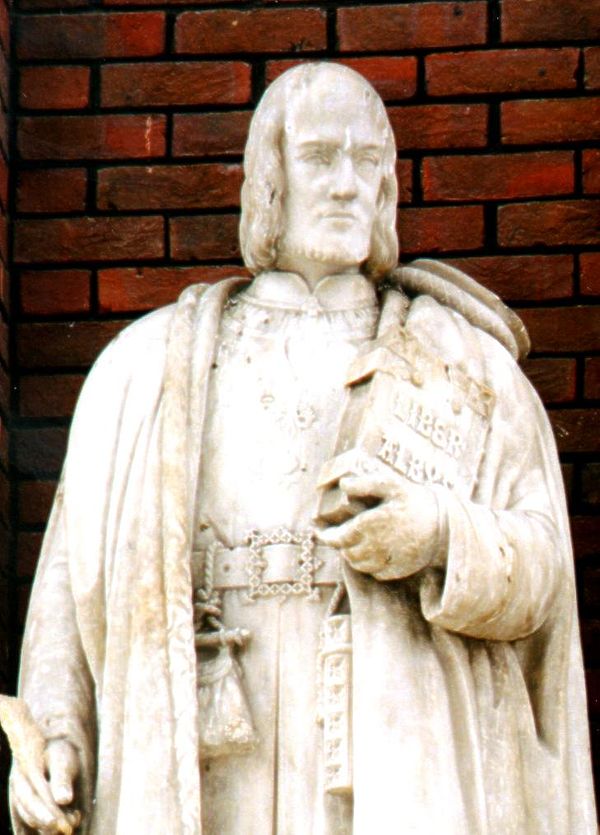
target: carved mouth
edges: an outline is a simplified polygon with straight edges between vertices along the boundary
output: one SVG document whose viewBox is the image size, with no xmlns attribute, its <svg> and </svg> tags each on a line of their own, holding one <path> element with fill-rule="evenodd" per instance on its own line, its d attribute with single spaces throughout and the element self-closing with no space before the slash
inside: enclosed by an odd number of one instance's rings
<svg viewBox="0 0 600 835">
<path fill-rule="evenodd" d="M 350 220 L 352 221 L 356 220 L 356 216 L 350 213 L 342 212 L 333 212 L 331 213 L 327 213 L 325 216 L 326 219 L 343 220 Z"/>
</svg>

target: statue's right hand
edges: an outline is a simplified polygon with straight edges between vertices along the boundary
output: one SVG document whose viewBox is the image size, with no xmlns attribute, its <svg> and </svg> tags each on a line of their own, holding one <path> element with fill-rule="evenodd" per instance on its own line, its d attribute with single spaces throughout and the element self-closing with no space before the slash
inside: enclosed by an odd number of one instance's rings
<svg viewBox="0 0 600 835">
<path fill-rule="evenodd" d="M 80 769 L 79 755 L 74 746 L 65 739 L 54 739 L 47 743 L 45 752 L 46 774 L 39 769 L 24 771 L 17 763 L 13 764 L 10 779 L 11 800 L 14 811 L 25 825 L 44 835 L 52 835 L 59 833 L 70 835 L 79 826 L 81 819 L 80 813 L 60 808 L 72 804 L 74 797 L 74 783 Z"/>
</svg>

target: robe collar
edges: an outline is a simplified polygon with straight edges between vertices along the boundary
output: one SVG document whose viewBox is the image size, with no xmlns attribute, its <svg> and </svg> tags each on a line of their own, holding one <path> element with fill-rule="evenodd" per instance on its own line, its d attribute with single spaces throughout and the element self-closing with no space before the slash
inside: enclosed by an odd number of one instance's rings
<svg viewBox="0 0 600 835">
<path fill-rule="evenodd" d="M 268 271 L 259 274 L 243 293 L 250 300 L 282 308 L 324 311 L 339 311 L 360 309 L 378 305 L 374 285 L 359 272 L 325 276 L 318 282 L 313 291 L 298 273 L 280 271 Z"/>
</svg>

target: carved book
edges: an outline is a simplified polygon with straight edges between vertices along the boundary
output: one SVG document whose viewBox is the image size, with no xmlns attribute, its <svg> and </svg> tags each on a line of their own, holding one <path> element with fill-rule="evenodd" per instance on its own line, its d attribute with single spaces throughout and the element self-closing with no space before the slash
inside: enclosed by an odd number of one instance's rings
<svg viewBox="0 0 600 835">
<path fill-rule="evenodd" d="M 493 391 L 454 365 L 446 363 L 403 327 L 388 330 L 351 364 L 346 381 L 348 396 L 340 427 L 334 457 L 325 464 L 320 473 L 319 486 L 321 490 L 319 517 L 330 524 L 339 524 L 359 510 L 339 487 L 339 480 L 346 475 L 378 472 L 420 484 L 441 485 L 469 498 L 476 481 L 495 400 Z"/>
</svg>

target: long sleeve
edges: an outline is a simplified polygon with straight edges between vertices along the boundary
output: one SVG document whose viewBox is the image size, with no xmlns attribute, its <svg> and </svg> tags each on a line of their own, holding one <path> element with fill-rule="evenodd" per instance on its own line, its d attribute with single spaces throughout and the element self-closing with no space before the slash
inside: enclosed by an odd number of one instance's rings
<svg viewBox="0 0 600 835">
<path fill-rule="evenodd" d="M 521 374 L 515 372 L 508 392 L 501 392 L 499 412 L 492 426 L 480 477 L 481 485 L 470 502 L 447 491 L 440 491 L 440 504 L 445 511 L 448 531 L 446 576 L 438 571 L 429 573 L 421 586 L 421 600 L 424 616 L 431 622 L 447 629 L 474 637 L 495 640 L 515 640 L 530 634 L 540 627 L 550 611 L 556 591 L 567 577 L 565 554 L 569 552 L 559 522 L 561 512 L 551 491 L 555 476 L 549 463 L 556 455 L 545 417 L 535 395 Z"/>
</svg>

